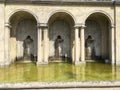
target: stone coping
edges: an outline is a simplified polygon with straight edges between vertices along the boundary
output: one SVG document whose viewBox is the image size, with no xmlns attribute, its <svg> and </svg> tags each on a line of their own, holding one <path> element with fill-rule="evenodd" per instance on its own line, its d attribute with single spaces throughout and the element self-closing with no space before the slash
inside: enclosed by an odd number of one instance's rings
<svg viewBox="0 0 120 90">
<path fill-rule="evenodd" d="M 46 4 L 59 5 L 79 5 L 80 4 L 85 5 L 89 4 L 87 5 L 120 5 L 120 0 L 0 0 L 0 4 L 1 2 L 6 3 L 12 3 L 17 4 L 21 3 L 22 4 L 27 4 L 25 3 L 29 4 L 27 3 L 34 4 L 40 4 L 38 3 L 42 4 Z"/>
<path fill-rule="evenodd" d="M 20 3 L 27 3 L 38 4 L 38 3 L 42 4 L 46 4 L 59 5 L 65 5 L 63 4 L 67 5 L 71 5 L 76 4 L 74 5 L 83 4 L 81 5 L 86 4 L 99 5 L 112 5 L 113 3 L 113 1 L 111 0 L 0 0 L 0 2 L 11 3 L 17 3 L 15 4 Z M 119 1 L 116 1 L 117 4 Z"/>
<path fill-rule="evenodd" d="M 101 88 L 106 87 L 120 87 L 120 81 L 74 81 L 72 82 L 24 82 L 10 83 L 0 83 L 0 88 L 10 88 L 8 89 L 12 88 L 16 88 L 21 89 L 19 88 L 23 89 L 21 88 L 25 89 L 23 88 L 30 89 L 30 88 L 33 89 L 38 89 L 36 88 L 40 89 L 53 88 L 53 89 L 56 88 L 90 88 L 95 87 L 93 88 L 98 88 L 103 87 Z"/>
</svg>

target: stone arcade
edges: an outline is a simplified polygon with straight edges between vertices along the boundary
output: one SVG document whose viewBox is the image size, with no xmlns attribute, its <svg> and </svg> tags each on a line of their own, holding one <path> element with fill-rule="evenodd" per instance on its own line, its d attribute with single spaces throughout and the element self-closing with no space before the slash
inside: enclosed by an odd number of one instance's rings
<svg viewBox="0 0 120 90">
<path fill-rule="evenodd" d="M 74 64 L 76 65 L 77 64 L 84 63 L 89 60 L 109 60 L 108 62 L 112 64 L 120 64 L 120 28 L 120 1 L 104 0 L 49 0 L 0 0 L 0 28 L 1 32 L 0 37 L 0 65 L 8 65 L 13 62 L 20 59 L 26 57 L 23 55 L 26 55 L 30 57 L 35 58 L 37 64 L 39 65 L 44 64 L 48 64 L 48 62 L 52 59 L 56 59 L 53 57 L 61 57 L 62 59 L 66 58 Z M 24 44 L 27 45 L 25 48 Z M 24 40 L 28 39 L 28 41 Z"/>
</svg>

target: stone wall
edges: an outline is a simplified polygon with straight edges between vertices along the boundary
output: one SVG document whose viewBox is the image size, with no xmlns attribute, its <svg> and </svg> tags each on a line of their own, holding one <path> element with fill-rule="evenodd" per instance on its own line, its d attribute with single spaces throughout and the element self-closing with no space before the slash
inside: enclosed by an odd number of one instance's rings
<svg viewBox="0 0 120 90">
<path fill-rule="evenodd" d="M 70 54 L 71 48 L 70 50 L 71 45 L 70 44 L 71 40 L 70 36 L 71 38 L 71 30 L 69 25 L 67 25 L 69 24 L 62 20 L 58 20 L 60 21 L 55 21 L 50 27 L 49 33 L 50 45 L 50 50 L 49 54 L 50 56 L 54 56 L 55 54 L 55 41 L 58 35 L 60 35 L 63 40 L 64 40 L 61 44 L 62 52 L 62 56 L 63 56 L 67 55 L 68 57 L 72 56 Z"/>
<path fill-rule="evenodd" d="M 31 51 L 32 53 L 32 55 L 37 56 L 37 32 L 36 23 L 32 20 L 28 20 L 30 19 L 26 20 L 22 20 L 19 24 L 17 28 L 16 34 L 17 46 L 17 58 L 22 58 L 23 57 L 24 45 L 23 46 L 24 40 L 25 40 L 27 36 L 28 36 L 32 37 L 30 38 L 33 39 L 33 47 Z"/>
<path fill-rule="evenodd" d="M 117 5 L 116 9 L 115 13 L 116 11 L 116 16 L 113 18 L 117 19 L 115 20 L 116 26 L 115 36 L 116 40 L 115 38 L 116 45 L 115 47 L 116 49 L 116 61 L 119 65 L 120 63 L 120 6 L 118 6 Z"/>
<path fill-rule="evenodd" d="M 101 32 L 100 27 L 98 23 L 92 20 L 88 20 L 86 23 L 85 37 L 85 41 L 87 39 L 89 35 L 91 36 L 94 41 L 93 42 L 94 45 L 91 47 L 95 49 L 94 50 L 95 56 L 99 57 L 103 56 L 101 54 L 101 44 L 102 46 L 101 41 Z"/>
<path fill-rule="evenodd" d="M 71 15 L 75 21 L 75 23 L 85 23 L 85 21 L 89 15 L 95 12 L 101 12 L 106 14 L 112 18 L 113 21 L 114 17 L 113 9 L 110 8 L 112 7 L 105 6 L 107 7 L 102 7 L 98 5 L 99 6 L 95 6 L 89 5 L 90 6 L 80 5 L 79 6 L 77 5 L 70 6 L 68 5 L 69 6 L 63 5 L 44 5 L 38 4 L 40 5 L 28 4 L 7 4 L 5 10 L 6 15 L 5 17 L 7 22 L 9 20 L 10 16 L 14 13 L 18 11 L 25 11 L 29 12 L 35 16 L 38 22 L 43 23 L 48 23 L 48 21 L 51 16 L 52 15 L 57 12 L 65 12 Z"/>
<path fill-rule="evenodd" d="M 1 9 L 2 13 L 5 10 L 5 15 L 3 14 L 1 14 L 2 16 L 1 22 L 2 24 L 0 25 L 4 24 L 4 23 L 4 19 L 5 21 L 5 22 L 9 22 L 11 20 L 9 20 L 12 15 L 16 12 L 20 11 L 24 11 L 29 13 L 34 16 L 35 20 L 36 18 L 37 23 L 48 23 L 49 20 L 52 15 L 58 12 L 64 12 L 69 14 L 73 19 L 75 23 L 76 24 L 80 23 L 78 24 L 84 25 L 86 20 L 91 14 L 96 12 L 97 13 L 99 12 L 103 14 L 103 16 L 107 17 L 107 18 L 111 23 L 111 25 L 114 25 L 114 9 L 112 5 L 103 6 L 99 5 L 52 5 L 46 4 L 48 5 L 44 4 L 35 4 L 31 3 L 27 4 L 23 3 L 25 4 L 20 3 L 22 4 L 16 3 L 6 3 L 6 5 L 4 9 L 4 4 L 3 7 L 1 2 Z M 118 23 L 117 28 L 117 36 L 115 36 L 119 38 L 119 25 Z M 120 58 L 119 54 L 119 50 L 118 48 L 117 57 L 117 61 Z M 119 17 L 119 7 L 116 8 L 118 8 L 117 10 L 118 14 L 117 12 L 117 17 Z M 119 49 L 119 41 L 117 38 L 117 44 L 116 44 Z M 1 57 L 5 55 L 2 52 L 3 55 L 0 57 L 4 59 L 4 57 Z M 4 30 L 4 26 L 0 28 L 2 28 L 3 31 Z M 74 49 L 72 49 L 72 53 L 74 53 Z M 119 24 L 119 19 L 118 18 L 117 21 Z M 74 47 L 74 42 L 73 40 L 73 46 L 71 47 Z M 80 44 L 79 46 L 79 52 L 80 50 Z M 11 52 L 15 53 L 14 51 Z M 4 16 L 6 17 L 5 18 L 5 19 L 4 18 Z M 1 32 L 3 33 L 5 31 Z M 41 50 L 42 52 L 44 51 L 42 50 Z M 98 54 L 100 53 L 98 52 L 97 52 Z M 12 55 L 15 56 L 15 54 Z M 75 29 L 71 29 L 73 30 Z M 70 31 L 72 32 L 74 31 Z M 97 51 L 99 51 L 98 49 Z M 43 43 L 42 44 L 43 46 Z M 66 50 L 67 52 L 67 49 Z M 53 56 L 53 53 L 52 54 Z"/>
<path fill-rule="evenodd" d="M 0 36 L 0 65 L 6 63 L 4 64 L 8 63 L 4 60 L 7 58 L 3 55 L 5 55 L 5 51 L 6 53 L 7 51 L 6 47 L 8 46 L 5 46 L 4 42 L 5 44 L 4 40 L 5 42 L 5 36 L 6 38 L 4 28 L 5 20 L 4 22 L 5 18 L 4 20 L 5 14 L 4 7 L 4 3 L 0 3 L 0 33 L 1 31 Z"/>
</svg>

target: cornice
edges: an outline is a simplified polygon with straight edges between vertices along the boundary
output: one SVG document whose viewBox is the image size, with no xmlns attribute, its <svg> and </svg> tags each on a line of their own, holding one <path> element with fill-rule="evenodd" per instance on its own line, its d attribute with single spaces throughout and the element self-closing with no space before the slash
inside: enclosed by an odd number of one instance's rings
<svg viewBox="0 0 120 90">
<path fill-rule="evenodd" d="M 63 4 L 62 5 L 66 4 L 67 5 L 75 5 L 73 4 L 77 5 L 82 4 L 82 5 L 86 4 L 95 5 L 109 5 L 113 4 L 113 1 L 111 0 L 0 0 L 1 1 L 3 1 L 7 3 L 26 3 L 39 4 L 48 4 L 59 5 Z M 117 2 L 116 1 L 116 3 L 117 3 Z"/>
</svg>

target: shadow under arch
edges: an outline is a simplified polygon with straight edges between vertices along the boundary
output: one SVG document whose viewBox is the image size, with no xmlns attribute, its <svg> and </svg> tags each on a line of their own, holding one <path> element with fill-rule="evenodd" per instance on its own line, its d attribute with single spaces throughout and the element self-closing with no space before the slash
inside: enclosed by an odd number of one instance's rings
<svg viewBox="0 0 120 90">
<path fill-rule="evenodd" d="M 29 50 L 29 54 L 31 51 L 30 57 L 31 55 L 37 57 L 37 25 L 38 21 L 37 17 L 30 12 L 31 11 L 25 10 L 17 10 L 13 12 L 9 18 L 9 22 L 12 27 L 11 26 L 10 37 L 10 57 L 11 61 L 13 61 L 23 59 L 25 51 L 25 47 L 24 42 L 28 36 L 32 39 L 30 40 L 33 40 L 32 47 L 33 48 Z"/>
<path fill-rule="evenodd" d="M 112 46 L 111 48 L 112 44 L 111 46 L 112 38 L 112 34 L 110 28 L 113 24 L 113 21 L 110 15 L 103 11 L 94 11 L 92 12 L 88 15 L 87 16 L 85 20 L 84 18 L 84 22 L 86 26 L 85 35 L 85 56 L 86 60 L 99 60 L 101 62 L 106 62 L 107 60 L 107 63 L 111 63 L 112 59 L 111 61 L 112 53 Z"/>
<path fill-rule="evenodd" d="M 69 15 L 73 20 L 74 24 L 76 24 L 76 19 L 72 13 L 66 10 L 59 9 L 61 10 L 56 10 L 50 13 L 47 20 L 48 24 L 50 21 L 51 17 L 58 13 L 65 13 Z"/>
<path fill-rule="evenodd" d="M 8 20 L 9 24 L 12 18 L 13 18 L 16 13 L 21 12 L 25 12 L 31 14 L 35 19 L 37 23 L 39 23 L 39 19 L 38 18 L 32 11 L 25 9 L 18 9 L 13 11 L 9 14 L 7 22 Z"/>
<path fill-rule="evenodd" d="M 73 58 L 72 55 L 73 57 L 72 53 L 73 49 L 74 45 L 73 47 L 74 35 L 74 30 L 73 30 L 76 22 L 74 17 L 70 14 L 67 12 L 63 10 L 58 10 L 54 12 L 52 12 L 52 13 L 49 17 L 48 21 L 49 31 L 50 48 L 49 57 L 56 57 L 56 53 L 58 52 L 62 54 L 57 56 L 59 56 L 63 58 L 61 59 L 66 58 L 68 59 L 69 58 L 70 63 L 72 58 Z M 60 52 L 58 51 L 60 50 L 55 47 L 58 46 L 58 47 L 61 46 L 61 48 Z M 57 39 L 61 39 L 62 42 L 55 43 L 57 42 L 55 41 L 60 41 Z"/>
<path fill-rule="evenodd" d="M 103 15 L 108 19 L 110 24 L 113 25 L 114 25 L 114 22 L 112 18 L 107 12 L 100 10 L 95 10 L 91 12 L 90 12 L 87 14 L 86 15 L 83 20 L 84 25 L 86 21 L 89 16 L 95 13 L 99 13 Z"/>
</svg>

